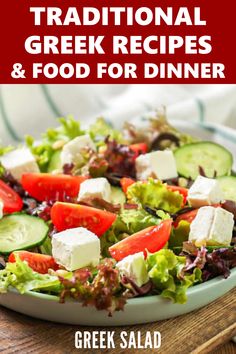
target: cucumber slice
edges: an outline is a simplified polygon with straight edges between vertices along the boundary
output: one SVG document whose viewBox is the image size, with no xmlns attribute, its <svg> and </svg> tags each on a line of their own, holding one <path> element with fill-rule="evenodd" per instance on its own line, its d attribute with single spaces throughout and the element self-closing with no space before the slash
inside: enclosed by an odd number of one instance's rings
<svg viewBox="0 0 236 354">
<path fill-rule="evenodd" d="M 32 248 L 39 245 L 43 243 L 46 238 L 49 229 L 46 223 L 41 219 L 37 217 L 28 215 L 26 214 L 18 213 L 5 216 L 0 220 L 0 254 L 8 254 L 14 251 L 23 249 L 27 249 Z"/>
<path fill-rule="evenodd" d="M 59 151 L 55 151 L 51 158 L 50 163 L 49 161 L 48 172 L 50 173 L 56 170 L 60 170 L 61 168 L 61 150 L 57 150 Z"/>
<path fill-rule="evenodd" d="M 174 154 L 175 156 L 177 167 L 178 172 L 181 176 L 195 180 L 199 174 L 199 166 L 201 166 L 206 174 L 207 177 L 212 178 L 216 170 L 216 172 L 218 177 L 222 176 L 229 175 L 231 171 L 233 163 L 233 157 L 231 153 L 221 145 L 211 142 L 198 142 L 185 145 L 175 150 Z"/>
<path fill-rule="evenodd" d="M 236 177 L 234 176 L 226 176 L 218 178 L 218 180 L 220 184 L 220 186 L 224 194 L 224 198 L 227 200 L 230 200 L 236 202 Z"/>
<path fill-rule="evenodd" d="M 126 197 L 124 193 L 121 189 L 122 188 L 112 186 L 111 189 L 111 202 L 114 204 L 119 204 L 123 205 L 126 201 Z"/>
</svg>

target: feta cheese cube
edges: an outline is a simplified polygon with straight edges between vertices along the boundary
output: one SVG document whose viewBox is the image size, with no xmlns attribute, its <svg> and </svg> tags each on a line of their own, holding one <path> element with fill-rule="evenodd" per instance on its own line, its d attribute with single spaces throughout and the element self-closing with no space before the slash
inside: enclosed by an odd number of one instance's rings
<svg viewBox="0 0 236 354">
<path fill-rule="evenodd" d="M 86 229 L 82 227 L 77 228 L 69 229 L 59 233 L 52 235 L 52 254 L 55 259 L 57 263 L 61 265 L 70 271 L 73 271 L 90 265 L 95 266 L 99 263 L 100 253 L 100 241 L 98 237 L 93 233 Z"/>
<path fill-rule="evenodd" d="M 194 242 L 196 246 L 209 245 L 218 245 L 229 246 L 231 241 L 233 232 L 234 224 L 234 215 L 231 213 L 220 207 L 216 208 L 210 206 L 206 206 L 199 209 L 196 217 L 191 224 L 190 229 L 189 240 Z"/>
<path fill-rule="evenodd" d="M 63 167 L 66 164 L 74 163 L 76 165 L 80 165 L 83 161 L 83 157 L 82 153 L 84 149 L 90 149 L 94 151 L 96 150 L 95 144 L 92 140 L 89 135 L 82 135 L 84 136 L 79 136 L 67 143 L 63 146 L 61 154 L 61 163 Z"/>
<path fill-rule="evenodd" d="M 147 154 L 143 154 L 136 158 L 135 162 L 136 166 L 136 175 L 139 180 L 145 180 L 149 177 L 157 178 L 161 180 L 171 179 L 172 178 L 176 178 L 178 175 L 177 171 L 176 162 L 172 151 L 165 150 L 167 151 L 155 151 Z"/>
<path fill-rule="evenodd" d="M 135 254 L 126 257 L 115 265 L 119 269 L 120 273 L 130 278 L 131 279 L 140 287 L 146 283 L 147 283 L 149 279 L 147 270 L 144 258 L 143 252 L 140 252 Z"/>
<path fill-rule="evenodd" d="M 78 201 L 82 201 L 89 197 L 98 198 L 100 198 L 106 201 L 110 202 L 111 200 L 111 187 L 109 183 L 106 178 L 100 177 L 102 178 L 94 178 L 86 180 L 85 181 L 81 183 L 78 197 Z"/>
<path fill-rule="evenodd" d="M 215 214 L 215 208 L 213 207 L 203 207 L 199 209 L 195 218 L 192 222 L 190 226 L 189 240 L 192 241 L 196 241 L 194 242 L 200 246 L 201 246 L 201 243 L 205 245 L 209 237 Z"/>
<path fill-rule="evenodd" d="M 3 216 L 3 209 L 4 205 L 2 201 L 0 199 L 0 220 Z"/>
<path fill-rule="evenodd" d="M 189 188 L 188 197 L 188 201 L 192 207 L 197 208 L 204 206 L 210 205 L 214 204 L 219 203 L 224 200 L 224 195 L 222 190 L 221 190 L 219 182 L 217 180 L 204 177 L 200 176 L 199 175 L 190 189 Z"/>
<path fill-rule="evenodd" d="M 36 173 L 40 172 L 34 156 L 28 148 L 23 147 L 12 151 L 4 155 L 0 158 L 0 161 L 2 165 L 6 170 L 10 172 L 13 177 L 19 182 L 21 181 L 21 178 L 24 173 Z"/>
</svg>

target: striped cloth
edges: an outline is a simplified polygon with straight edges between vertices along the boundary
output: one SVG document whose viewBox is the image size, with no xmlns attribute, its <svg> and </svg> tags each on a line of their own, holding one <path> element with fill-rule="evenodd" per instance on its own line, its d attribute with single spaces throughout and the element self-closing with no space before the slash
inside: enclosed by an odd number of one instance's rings
<svg viewBox="0 0 236 354">
<path fill-rule="evenodd" d="M 120 126 L 124 120 L 130 120 L 162 105 L 167 106 L 167 114 L 169 119 L 177 119 L 197 121 L 203 124 L 215 122 L 236 128 L 236 85 L 1 85 L 0 90 L 0 136 L 2 144 L 11 143 L 23 140 L 25 134 L 31 134 L 37 137 L 50 126 L 57 126 L 56 118 L 71 114 L 87 123 L 91 121 L 96 117 L 101 115 Z"/>
</svg>

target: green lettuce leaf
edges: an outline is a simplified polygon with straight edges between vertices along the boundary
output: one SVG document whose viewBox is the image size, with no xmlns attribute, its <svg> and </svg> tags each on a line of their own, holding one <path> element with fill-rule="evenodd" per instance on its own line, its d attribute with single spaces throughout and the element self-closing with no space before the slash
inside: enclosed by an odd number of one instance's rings
<svg viewBox="0 0 236 354">
<path fill-rule="evenodd" d="M 0 145 L 0 156 L 2 156 L 11 151 L 14 150 L 14 147 L 9 145 L 7 146 Z M 3 166 L 2 166 L 0 162 L 0 176 L 2 176 L 3 175 L 5 170 Z"/>
<path fill-rule="evenodd" d="M 125 225 L 126 231 L 128 234 L 132 234 L 144 229 L 150 226 L 152 226 L 156 225 L 160 223 L 160 219 L 157 217 L 153 216 L 148 213 L 143 209 L 124 209 L 120 214 L 120 218 L 122 223 Z"/>
<path fill-rule="evenodd" d="M 46 274 L 40 274 L 34 271 L 28 266 L 27 262 L 23 261 L 17 256 L 15 264 L 8 262 L 5 269 L 0 271 L 0 293 L 6 292 L 10 286 L 16 289 L 22 294 L 28 291 L 32 290 L 36 291 L 51 292 L 58 294 L 61 290 L 61 284 L 57 276 Z"/>
<path fill-rule="evenodd" d="M 50 162 L 55 152 L 56 151 L 60 150 L 63 144 L 81 135 L 86 133 L 81 129 L 80 122 L 76 120 L 71 116 L 67 118 L 60 118 L 58 119 L 60 126 L 56 128 L 49 128 L 42 136 L 41 142 L 39 143 L 36 142 L 32 136 L 26 136 L 25 139 L 26 144 L 36 158 L 37 164 L 38 162 L 39 167 L 42 172 L 47 172 Z"/>
<path fill-rule="evenodd" d="M 169 248 L 178 247 L 182 247 L 184 242 L 188 240 L 190 229 L 190 223 L 184 220 L 181 220 L 178 225 L 177 228 L 173 228 L 172 231 L 171 235 L 169 239 Z"/>
<path fill-rule="evenodd" d="M 68 141 L 85 134 L 85 131 L 82 130 L 81 127 L 80 121 L 76 120 L 73 116 L 69 116 L 66 118 L 62 117 L 57 119 L 59 120 L 60 126 L 56 128 L 50 128 L 43 134 L 43 138 L 53 143 L 59 140 Z"/>
<path fill-rule="evenodd" d="M 186 263 L 186 256 L 176 256 L 171 250 L 167 249 L 163 249 L 153 254 L 149 254 L 147 258 L 148 274 L 150 278 L 153 283 L 155 288 L 162 297 L 171 299 L 174 302 L 183 304 L 187 301 L 187 297 L 186 292 L 188 288 L 196 283 L 201 282 L 201 276 L 202 272 L 199 268 L 195 268 L 192 274 L 187 272 L 184 272 L 184 268 Z"/>
<path fill-rule="evenodd" d="M 129 187 L 127 193 L 128 200 L 133 203 L 136 203 L 143 206 L 148 206 L 154 208 L 161 209 L 165 211 L 170 213 L 174 213 L 181 209 L 183 202 L 183 196 L 177 191 L 175 192 L 168 190 L 167 185 L 158 180 L 150 178 L 147 182 L 143 182 L 139 181 Z"/>
<path fill-rule="evenodd" d="M 105 232 L 100 238 L 101 255 L 104 257 L 110 257 L 110 255 L 108 249 L 114 244 L 121 240 L 121 237 L 119 237 L 123 234 L 115 234 L 115 230 L 112 226 L 112 228 Z"/>
<path fill-rule="evenodd" d="M 159 224 L 161 219 L 157 217 L 151 215 L 144 210 L 145 209 L 139 208 L 141 209 L 125 209 L 121 210 L 120 214 L 118 215 L 116 220 L 112 226 L 100 239 L 101 243 L 102 255 L 108 257 L 109 255 L 108 248 L 122 239 L 127 236 L 135 233 L 150 226 L 153 226 Z"/>
<path fill-rule="evenodd" d="M 2 156 L 7 153 L 15 149 L 13 148 L 15 147 L 8 145 L 9 146 L 4 146 L 0 145 L 0 156 Z"/>
<path fill-rule="evenodd" d="M 113 128 L 110 124 L 106 122 L 104 118 L 100 117 L 91 126 L 90 124 L 89 133 L 92 139 L 100 145 L 103 144 L 104 138 L 108 137 L 109 136 L 111 140 L 114 140 L 119 143 L 123 143 L 125 142 L 122 136 L 121 132 Z"/>
<path fill-rule="evenodd" d="M 45 240 L 42 245 L 39 246 L 40 250 L 42 254 L 51 255 L 52 255 L 52 248 L 51 237 L 47 236 Z"/>
</svg>

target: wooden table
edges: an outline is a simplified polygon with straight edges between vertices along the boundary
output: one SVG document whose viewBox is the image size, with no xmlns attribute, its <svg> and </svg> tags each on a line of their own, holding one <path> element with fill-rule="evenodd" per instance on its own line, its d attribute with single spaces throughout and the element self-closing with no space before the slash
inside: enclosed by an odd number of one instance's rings
<svg viewBox="0 0 236 354">
<path fill-rule="evenodd" d="M 226 295 L 204 308 L 186 315 L 173 319 L 157 322 L 152 324 L 131 326 L 127 327 L 116 327 L 116 340 L 118 340 L 120 331 L 125 330 L 142 331 L 143 335 L 147 331 L 160 331 L 162 338 L 162 345 L 160 349 L 150 350 L 126 350 L 118 348 L 110 350 L 102 350 L 111 353 L 134 353 L 138 352 L 171 354 L 208 353 L 216 353 L 217 348 L 230 341 L 231 338 L 236 335 L 236 288 Z M 51 323 L 33 319 L 0 307 L 0 353 L 19 353 L 23 354 L 36 353 L 64 354 L 75 353 L 100 353 L 100 350 L 84 350 L 75 349 L 74 344 L 74 339 L 75 331 L 91 330 L 96 329 L 76 326 L 63 325 Z M 236 353 L 236 347 L 231 343 L 223 351 L 219 349 L 219 353 Z M 99 328 L 99 330 L 107 330 L 107 328 Z"/>
</svg>

